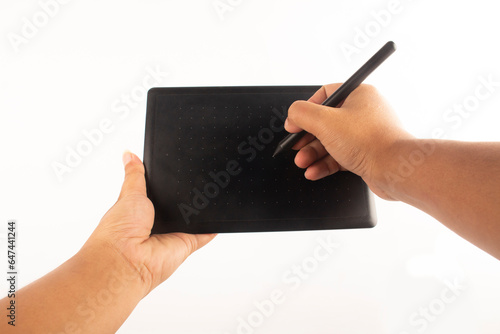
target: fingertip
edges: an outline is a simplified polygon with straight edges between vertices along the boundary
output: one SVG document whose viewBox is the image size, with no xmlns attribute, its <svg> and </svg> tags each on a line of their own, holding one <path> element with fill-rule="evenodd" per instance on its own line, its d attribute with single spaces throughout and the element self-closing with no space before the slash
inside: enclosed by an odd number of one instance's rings
<svg viewBox="0 0 500 334">
<path fill-rule="evenodd" d="M 144 166 L 139 158 L 133 153 L 129 151 L 125 151 L 122 158 L 124 166 L 125 175 L 122 187 L 119 198 L 123 197 L 125 194 L 138 193 L 142 195 L 146 195 L 146 187 L 144 173 L 145 173 Z"/>
<path fill-rule="evenodd" d="M 296 133 L 302 131 L 302 129 L 296 125 L 288 118 L 285 121 L 284 127 L 287 132 L 292 133 Z"/>
<path fill-rule="evenodd" d="M 122 155 L 122 161 L 124 166 L 126 166 L 131 160 L 132 162 L 133 157 L 133 153 L 128 150 L 125 150 Z"/>
<path fill-rule="evenodd" d="M 136 165 L 142 165 L 142 162 L 140 158 L 135 154 L 128 150 L 125 150 L 122 157 L 123 164 L 125 168 L 129 165 L 135 166 Z"/>
<path fill-rule="evenodd" d="M 304 154 L 302 150 L 300 150 L 296 155 L 294 159 L 294 162 L 298 168 L 304 169 L 308 167 L 309 165 L 306 160 L 307 160 L 307 158 Z"/>
<path fill-rule="evenodd" d="M 313 171 L 309 168 L 304 172 L 304 177 L 308 180 L 312 181 L 316 181 L 318 179 L 315 176 Z"/>
<path fill-rule="evenodd" d="M 294 125 L 292 121 L 287 117 L 284 124 L 284 127 L 287 132 L 292 133 L 300 131 L 296 125 Z"/>
<path fill-rule="evenodd" d="M 300 168 L 302 168 L 300 163 L 301 161 L 301 159 L 299 155 L 300 154 L 300 150 L 295 156 L 294 161 L 295 165 Z"/>
<path fill-rule="evenodd" d="M 304 174 L 305 178 L 311 181 L 316 181 L 328 176 L 331 174 L 328 170 L 328 169 L 323 168 L 323 166 L 316 164 L 314 164 L 307 168 L 307 169 L 305 173 Z"/>
</svg>

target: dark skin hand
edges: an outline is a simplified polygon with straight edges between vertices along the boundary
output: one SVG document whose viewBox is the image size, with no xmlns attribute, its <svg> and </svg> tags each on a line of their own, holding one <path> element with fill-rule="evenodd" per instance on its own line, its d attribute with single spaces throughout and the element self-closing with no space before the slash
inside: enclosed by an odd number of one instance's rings
<svg viewBox="0 0 500 334">
<path fill-rule="evenodd" d="M 305 170 L 305 178 L 317 180 L 341 170 L 348 170 L 360 175 L 375 193 L 385 199 L 403 201 L 428 213 L 465 238 L 500 259 L 500 143 L 475 143 L 415 138 L 403 130 L 392 109 L 374 87 L 362 84 L 346 99 L 340 109 L 318 105 L 341 85 L 333 84 L 322 87 L 309 101 L 297 101 L 290 108 L 285 127 L 289 132 L 298 132 L 303 129 L 310 133 L 293 147 L 298 150 L 295 163 Z M 209 242 L 216 235 L 193 235 L 178 233 L 151 236 L 150 232 L 153 225 L 154 209 L 146 194 L 143 163 L 134 155 L 127 152 L 124 156 L 125 179 L 118 201 L 105 215 L 82 249 L 66 262 L 45 276 L 16 292 L 17 309 L 22 318 L 13 328 L 6 321 L 0 322 L 0 332 L 5 333 L 115 333 L 142 298 L 170 276 L 189 255 Z M 6 309 L 11 301 L 6 297 L 0 301 L 0 308 Z"/>
<path fill-rule="evenodd" d="M 154 209 L 151 201 L 147 198 L 143 164 L 137 156 L 127 152 L 124 156 L 125 172 L 125 179 L 117 202 L 104 216 L 99 224 L 88 240 L 78 253 L 50 273 L 16 292 L 17 305 L 16 312 L 21 315 L 14 328 L 5 321 L 0 322 L 0 333 L 115 333 L 130 314 L 140 300 L 172 274 L 190 254 L 202 247 L 214 238 L 214 234 L 194 235 L 179 233 L 156 235 L 150 235 L 154 217 Z M 9 299 L 5 298 L 0 301 L 0 307 L 5 310 L 9 304 Z"/>
<path fill-rule="evenodd" d="M 348 170 L 362 177 L 374 193 L 385 199 L 403 201 L 426 212 L 463 237 L 500 260 L 500 143 L 494 142 L 475 143 L 444 140 L 417 139 L 403 130 L 391 107 L 373 86 L 361 85 L 346 99 L 340 109 L 318 105 L 336 90 L 341 84 L 333 84 L 322 87 L 309 101 L 297 101 L 290 108 L 285 127 L 290 133 L 305 130 L 310 133 L 293 147 L 298 151 L 295 160 L 296 165 L 305 169 L 305 178 L 316 180 L 342 170 Z"/>
</svg>

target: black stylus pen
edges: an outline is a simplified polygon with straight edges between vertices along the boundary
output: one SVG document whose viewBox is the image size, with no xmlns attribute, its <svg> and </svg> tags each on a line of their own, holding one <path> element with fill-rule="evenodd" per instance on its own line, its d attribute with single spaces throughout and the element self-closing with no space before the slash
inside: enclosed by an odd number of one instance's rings
<svg viewBox="0 0 500 334">
<path fill-rule="evenodd" d="M 354 90 L 381 64 L 396 50 L 395 42 L 389 41 L 376 53 L 357 71 L 329 97 L 321 104 L 323 105 L 333 107 L 338 107 L 348 96 Z M 281 152 L 292 148 L 307 132 L 303 130 L 301 132 L 290 134 L 281 141 L 275 151 L 273 157 L 277 155 Z"/>
</svg>

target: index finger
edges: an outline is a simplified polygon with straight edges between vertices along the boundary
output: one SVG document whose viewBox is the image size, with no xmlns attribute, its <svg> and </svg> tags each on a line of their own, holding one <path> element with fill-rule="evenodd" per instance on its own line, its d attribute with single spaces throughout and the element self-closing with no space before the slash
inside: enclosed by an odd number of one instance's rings
<svg viewBox="0 0 500 334">
<path fill-rule="evenodd" d="M 307 100 L 309 101 L 318 104 L 322 103 L 339 88 L 342 84 L 340 83 L 333 83 L 335 84 L 330 84 L 322 86 L 312 97 Z"/>
</svg>

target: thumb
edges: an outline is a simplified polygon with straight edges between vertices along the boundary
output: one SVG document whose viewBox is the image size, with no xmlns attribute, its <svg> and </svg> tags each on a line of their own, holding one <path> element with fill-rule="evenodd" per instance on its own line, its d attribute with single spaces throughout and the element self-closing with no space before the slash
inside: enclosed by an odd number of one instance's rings
<svg viewBox="0 0 500 334">
<path fill-rule="evenodd" d="M 147 196 L 146 188 L 145 175 L 144 177 L 145 171 L 144 166 L 140 159 L 134 154 L 128 151 L 125 151 L 122 158 L 125 170 L 125 177 L 120 194 L 119 199 L 125 196 L 130 195 L 140 195 Z"/>
<path fill-rule="evenodd" d="M 302 129 L 318 138 L 321 141 L 327 134 L 332 132 L 332 126 L 338 123 L 332 120 L 337 117 L 336 108 L 329 107 L 306 101 L 295 101 L 290 107 L 288 111 L 288 117 L 285 126 L 287 131 L 292 132 L 298 132 L 298 128 Z"/>
</svg>

